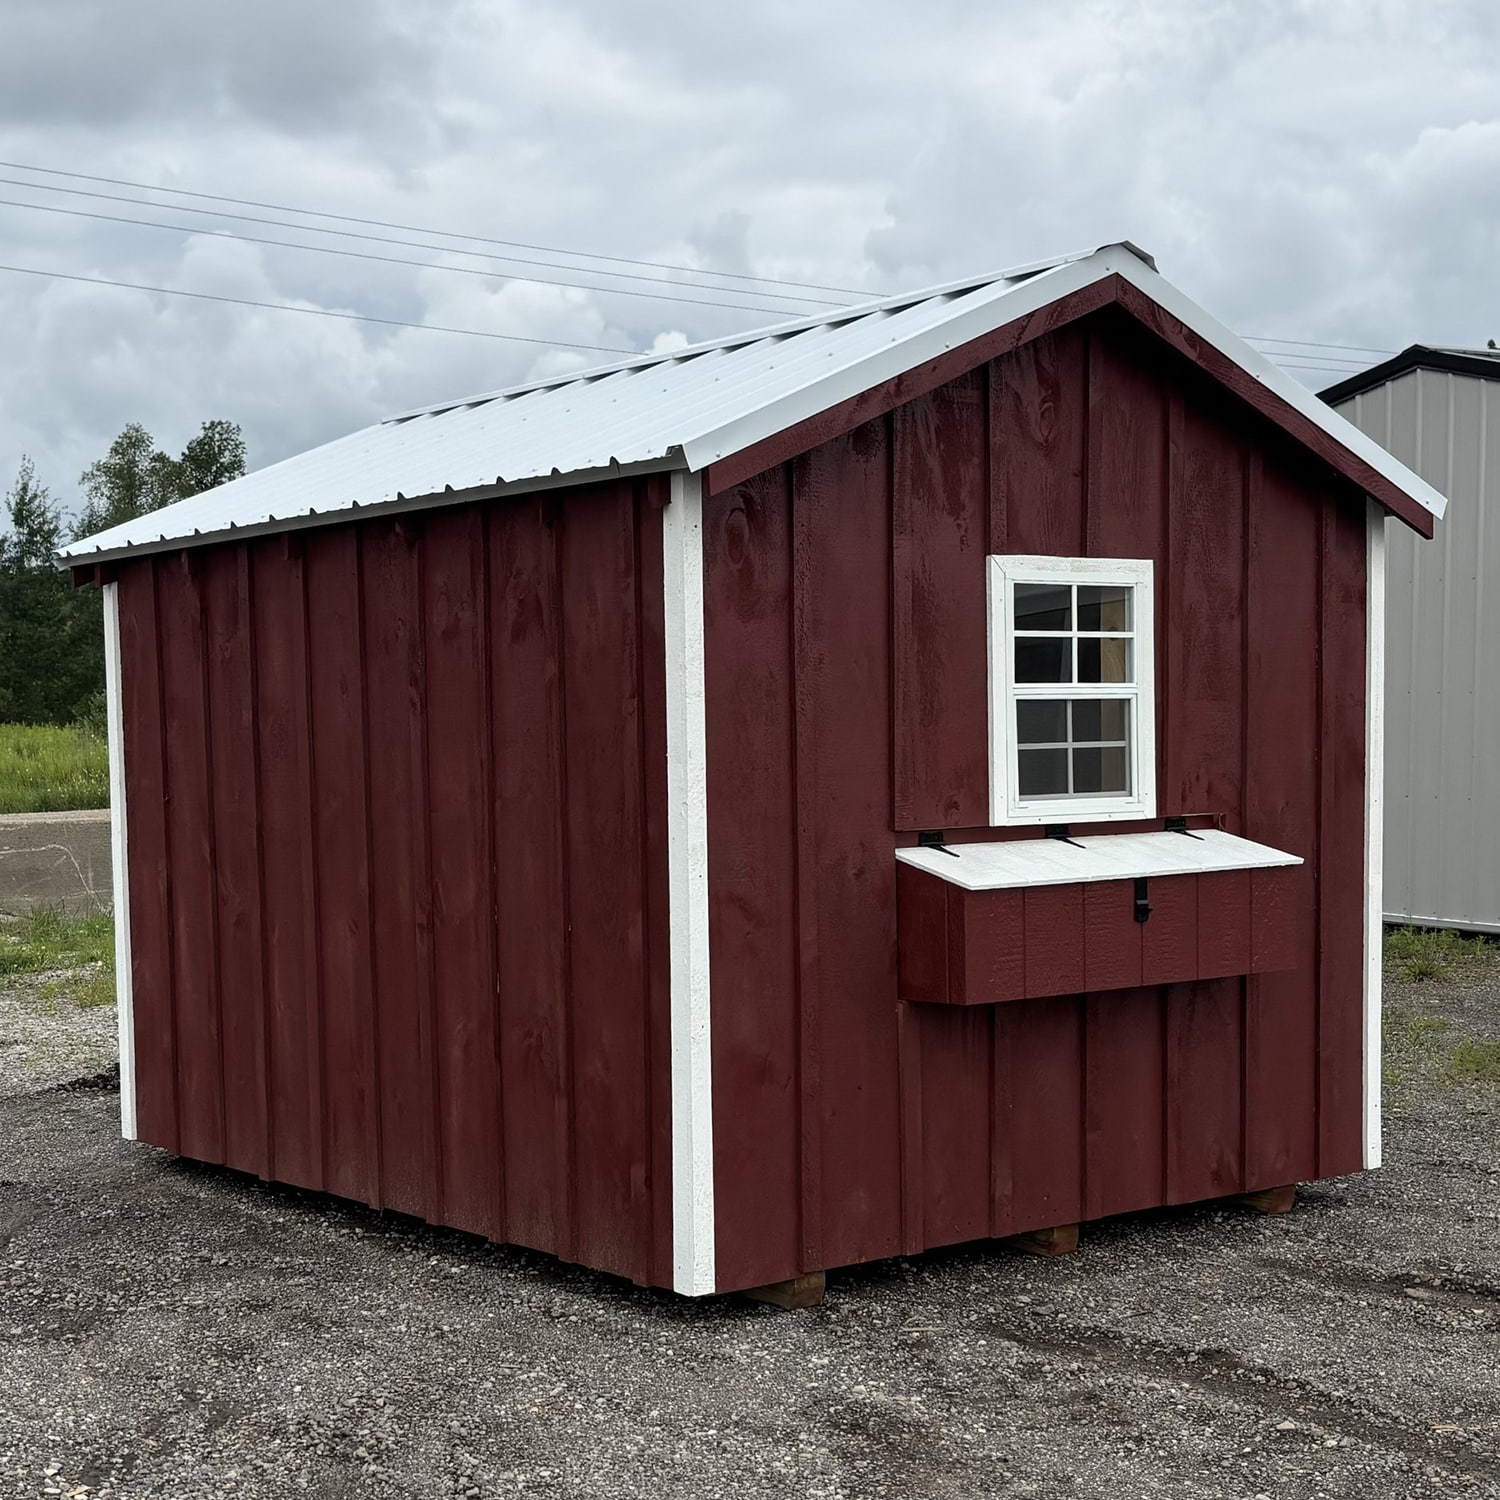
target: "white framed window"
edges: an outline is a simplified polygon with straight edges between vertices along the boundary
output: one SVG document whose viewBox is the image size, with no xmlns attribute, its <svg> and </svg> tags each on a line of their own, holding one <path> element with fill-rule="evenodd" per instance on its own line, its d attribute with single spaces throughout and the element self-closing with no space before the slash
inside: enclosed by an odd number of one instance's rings
<svg viewBox="0 0 1500 1500">
<path fill-rule="evenodd" d="M 992 825 L 1144 819 L 1156 816 L 1153 567 L 1151 560 L 995 555 L 989 558 L 990 791 Z"/>
</svg>

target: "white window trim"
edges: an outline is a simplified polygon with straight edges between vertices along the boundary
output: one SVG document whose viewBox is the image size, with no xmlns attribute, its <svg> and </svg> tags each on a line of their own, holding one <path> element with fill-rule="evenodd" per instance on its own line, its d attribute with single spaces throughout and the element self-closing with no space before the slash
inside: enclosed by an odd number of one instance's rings
<svg viewBox="0 0 1500 1500">
<path fill-rule="evenodd" d="M 993 827 L 1070 822 L 1087 823 L 1155 818 L 1156 812 L 1154 610 L 1154 570 L 1150 559 L 1063 558 L 1031 555 L 991 555 L 988 568 L 989 653 L 990 820 Z M 1134 698 L 1130 795 L 1122 797 L 1073 795 L 1044 801 L 1019 798 L 1012 675 L 1014 655 L 1013 586 L 1018 583 L 1116 584 L 1133 588 L 1134 685 L 1076 684 L 1078 697 L 1130 695 Z"/>
</svg>

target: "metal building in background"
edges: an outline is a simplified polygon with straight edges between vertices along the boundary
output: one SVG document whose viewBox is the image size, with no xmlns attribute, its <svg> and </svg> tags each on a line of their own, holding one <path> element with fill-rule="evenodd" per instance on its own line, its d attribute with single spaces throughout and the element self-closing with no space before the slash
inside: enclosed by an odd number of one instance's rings
<svg viewBox="0 0 1500 1500">
<path fill-rule="evenodd" d="M 1453 501 L 1435 542 L 1419 548 L 1404 527 L 1389 528 L 1388 555 L 1385 913 L 1392 920 L 1500 933 L 1500 551 L 1500 352 L 1413 346 L 1382 364 L 1324 390 L 1326 401 Z"/>
</svg>

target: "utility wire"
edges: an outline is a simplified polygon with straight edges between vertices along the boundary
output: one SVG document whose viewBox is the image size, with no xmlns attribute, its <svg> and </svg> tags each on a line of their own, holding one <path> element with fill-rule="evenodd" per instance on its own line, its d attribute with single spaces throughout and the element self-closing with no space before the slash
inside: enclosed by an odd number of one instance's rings
<svg viewBox="0 0 1500 1500">
<path fill-rule="evenodd" d="M 705 270 L 674 263 L 660 262 L 509 240 L 296 207 L 74 172 L 22 163 L 0 161 L 0 168 L 18 170 L 151 192 L 163 193 L 206 201 L 261 208 L 280 213 L 289 213 L 412 233 L 436 234 L 448 238 L 550 254 L 557 254 L 676 272 L 700 277 L 704 276 L 852 295 L 862 299 L 877 295 L 865 290 L 723 271 Z M 311 226 L 296 226 L 329 234 L 339 232 Z M 85 196 L 110 197 L 114 195 L 88 194 Z M 48 186 L 27 182 L 27 186 Z M 624 274 L 602 271 L 598 274 Z M 242 217 L 237 215 L 220 215 L 224 217 Z M 586 271 L 589 267 L 571 268 Z"/>
<path fill-rule="evenodd" d="M 524 275 L 497 269 L 448 265 L 326 245 L 305 244 L 208 226 L 182 225 L 86 210 L 0 198 L 0 206 L 106 222 L 144 227 L 396 265 L 470 275 L 494 281 L 507 280 L 580 289 L 607 294 L 791 317 L 797 310 L 737 302 L 728 302 L 622 287 L 604 287 L 563 279 Z M 13 181 L 0 177 L 0 182 Z"/>
<path fill-rule="evenodd" d="M 495 253 L 460 249 L 455 247 L 311 225 L 296 224 L 283 220 L 180 205 L 159 205 L 128 196 L 76 189 L 0 176 L 0 184 L 118 203 L 140 208 L 169 208 L 173 211 L 339 237 L 493 261 L 504 260 L 523 265 L 537 265 L 555 269 L 643 282 L 653 286 L 682 285 L 691 290 L 720 291 L 730 295 L 738 294 L 735 288 L 700 287 L 697 283 L 674 283 L 662 277 L 651 277 L 599 268 L 566 266 L 556 262 Z M 829 305 L 827 300 L 765 290 L 758 295 L 781 301 L 809 303 L 819 306 Z M 21 204 L 42 209 L 44 205 Z M 595 287 L 594 290 L 612 290 L 607 287 Z"/>
<path fill-rule="evenodd" d="M 539 346 L 582 350 L 629 356 L 638 355 L 640 351 L 615 347 L 421 323 L 275 302 L 270 302 L 149 285 L 108 278 L 0 264 L 0 271 L 46 278 L 154 293 L 260 309 L 300 313 L 341 320 L 428 331 L 467 335 Z"/>
<path fill-rule="evenodd" d="M 1269 336 L 1247 336 L 1242 336 L 1250 342 L 1287 344 L 1316 349 L 1333 349 L 1372 354 L 1387 357 L 1394 355 L 1397 351 L 1364 346 L 1291 339 L 1277 338 Z"/>
</svg>

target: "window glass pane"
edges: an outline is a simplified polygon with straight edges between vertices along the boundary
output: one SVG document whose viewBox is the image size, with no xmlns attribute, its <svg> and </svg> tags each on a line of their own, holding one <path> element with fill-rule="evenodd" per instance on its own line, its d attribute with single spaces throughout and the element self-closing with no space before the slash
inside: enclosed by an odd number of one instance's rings
<svg viewBox="0 0 1500 1500">
<path fill-rule="evenodd" d="M 1019 789 L 1021 797 L 1065 795 L 1068 790 L 1067 757 L 1068 751 L 1064 749 L 1022 749 L 1018 751 Z"/>
<path fill-rule="evenodd" d="M 1072 628 L 1071 584 L 1037 584 L 1017 583 L 1014 587 L 1015 609 L 1015 629 L 1020 630 L 1067 630 Z"/>
<path fill-rule="evenodd" d="M 1067 742 L 1067 705 L 1065 701 L 1051 700 L 1024 700 L 1017 703 L 1017 739 L 1019 744 L 1061 744 Z"/>
<path fill-rule="evenodd" d="M 1132 588 L 1124 585 L 1078 585 L 1078 629 L 1089 631 L 1128 631 L 1132 629 Z"/>
<path fill-rule="evenodd" d="M 1111 683 L 1132 681 L 1132 642 L 1127 638 L 1091 639 L 1081 638 L 1078 642 L 1078 681 Z"/>
<path fill-rule="evenodd" d="M 1122 748 L 1083 748 L 1072 751 L 1074 792 L 1082 794 L 1129 793 L 1126 751 Z"/>
<path fill-rule="evenodd" d="M 1015 642 L 1015 681 L 1021 683 L 1072 682 L 1072 639 L 1040 638 L 1017 638 Z"/>
<path fill-rule="evenodd" d="M 1127 738 L 1128 708 L 1127 700 L 1113 699 L 1090 699 L 1086 700 L 1072 700 L 1072 729 L 1071 740 L 1076 743 L 1106 741 L 1124 742 Z"/>
</svg>

